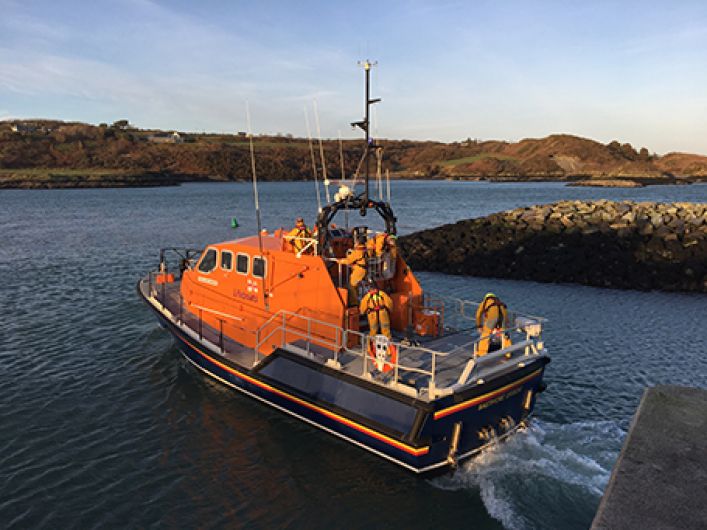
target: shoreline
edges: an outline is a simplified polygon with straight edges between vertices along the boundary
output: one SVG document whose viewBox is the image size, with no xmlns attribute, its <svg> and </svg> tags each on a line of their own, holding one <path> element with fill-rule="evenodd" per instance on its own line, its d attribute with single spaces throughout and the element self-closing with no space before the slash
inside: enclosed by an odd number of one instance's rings
<svg viewBox="0 0 707 530">
<path fill-rule="evenodd" d="M 164 172 L 111 169 L 86 169 L 35 168 L 31 169 L 10 170 L 6 169 L 0 170 L 0 189 L 86 189 L 109 188 L 129 188 L 176 186 L 188 179 L 189 177 Z"/>
<path fill-rule="evenodd" d="M 239 183 L 250 182 L 250 179 L 228 179 L 212 176 L 189 174 L 182 174 L 160 171 L 147 171 L 92 169 L 30 168 L 28 169 L 0 169 L 0 189 L 98 189 L 160 187 L 178 186 L 184 183 Z M 648 177 L 587 179 L 559 178 L 550 176 L 514 177 L 451 177 L 447 175 L 411 175 L 391 174 L 390 181 L 480 182 L 499 183 L 562 183 L 570 187 L 642 188 L 648 186 L 686 185 L 698 183 L 707 183 L 707 178 L 695 177 L 681 177 L 670 179 L 660 179 Z M 260 179 L 261 182 L 310 182 L 311 178 L 293 179 Z"/>
</svg>

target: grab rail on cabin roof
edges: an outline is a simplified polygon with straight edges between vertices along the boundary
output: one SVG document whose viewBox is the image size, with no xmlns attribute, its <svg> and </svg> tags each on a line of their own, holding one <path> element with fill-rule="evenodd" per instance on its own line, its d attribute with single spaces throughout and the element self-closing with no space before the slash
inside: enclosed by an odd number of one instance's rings
<svg viewBox="0 0 707 530">
<path fill-rule="evenodd" d="M 295 253 L 298 258 L 303 254 L 308 253 L 308 249 L 312 249 L 314 255 L 318 255 L 318 248 L 319 242 L 317 238 L 308 237 L 284 235 L 283 238 L 294 246 L 294 240 L 305 244 L 300 250 Z"/>
</svg>

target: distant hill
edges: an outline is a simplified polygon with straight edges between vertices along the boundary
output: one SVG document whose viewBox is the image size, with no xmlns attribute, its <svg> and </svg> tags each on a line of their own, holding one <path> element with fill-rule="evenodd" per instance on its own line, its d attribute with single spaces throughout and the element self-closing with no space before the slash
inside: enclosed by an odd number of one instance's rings
<svg viewBox="0 0 707 530">
<path fill-rule="evenodd" d="M 165 183 L 186 180 L 244 180 L 250 178 L 250 157 L 247 137 L 241 133 L 237 135 L 181 133 L 135 129 L 123 120 L 112 125 L 102 124 L 98 126 L 83 123 L 42 120 L 0 122 L 0 180 L 11 174 L 16 181 L 24 175 L 37 179 L 42 170 L 83 170 L 87 173 L 123 175 L 149 174 L 153 185 L 157 175 L 165 175 Z M 392 140 L 380 140 L 385 149 L 383 163 L 397 178 L 425 178 L 519 180 L 629 179 L 651 183 L 658 183 L 707 179 L 707 156 L 678 153 L 656 156 L 643 147 L 637 150 L 629 144 L 614 141 L 606 145 L 588 139 L 562 134 L 539 139 L 524 139 L 517 143 L 469 140 L 451 143 Z M 259 136 L 254 139 L 259 179 L 265 180 L 299 180 L 312 178 L 311 157 L 307 140 L 283 136 Z M 344 141 L 345 172 L 350 176 L 359 165 L 362 154 L 361 141 Z M 329 177 L 340 178 L 339 141 L 328 140 L 324 142 Z"/>
</svg>

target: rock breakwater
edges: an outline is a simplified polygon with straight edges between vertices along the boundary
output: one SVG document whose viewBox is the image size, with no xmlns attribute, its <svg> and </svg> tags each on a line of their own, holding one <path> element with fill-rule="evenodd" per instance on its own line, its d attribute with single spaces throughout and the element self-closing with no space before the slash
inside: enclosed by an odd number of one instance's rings
<svg viewBox="0 0 707 530">
<path fill-rule="evenodd" d="M 413 269 L 480 276 L 509 278 L 547 282 L 569 282 L 603 287 L 632 289 L 707 292 L 707 203 L 644 203 L 600 201 L 566 201 L 511 210 L 419 232 L 400 238 L 400 248 Z"/>
</svg>

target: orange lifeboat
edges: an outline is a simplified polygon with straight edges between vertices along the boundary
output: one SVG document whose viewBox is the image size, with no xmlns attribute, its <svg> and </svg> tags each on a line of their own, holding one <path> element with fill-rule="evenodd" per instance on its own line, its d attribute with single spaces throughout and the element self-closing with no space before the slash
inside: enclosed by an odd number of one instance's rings
<svg viewBox="0 0 707 530">
<path fill-rule="evenodd" d="M 395 246 L 396 220 L 390 202 L 369 197 L 367 173 L 360 193 L 343 186 L 332 202 L 321 207 L 314 230 L 261 232 L 241 238 L 207 245 L 204 249 L 162 249 L 158 269 L 139 281 L 137 290 L 163 326 L 170 330 L 186 361 L 214 380 L 352 443 L 418 474 L 455 466 L 457 462 L 478 452 L 490 439 L 479 432 L 505 437 L 526 422 L 543 387 L 542 376 L 549 360 L 541 336 L 544 319 L 514 314 L 505 331 L 514 340 L 500 351 L 477 355 L 479 337 L 472 324 L 477 303 L 434 296 L 426 292 Z M 393 306 L 374 322 L 359 313 L 358 300 L 372 287 L 387 292 Z M 385 229 L 374 235 L 363 225 L 344 230 L 333 222 L 340 212 L 378 215 Z M 356 124 L 365 132 L 365 156 L 380 148 L 369 136 L 369 107 L 378 101 L 368 97 L 371 63 L 365 61 L 366 87 L 366 117 Z M 380 324 L 382 335 L 371 333 Z"/>
</svg>

